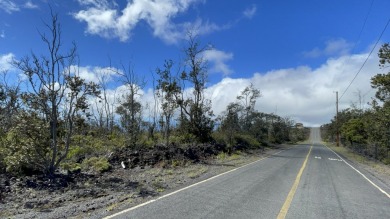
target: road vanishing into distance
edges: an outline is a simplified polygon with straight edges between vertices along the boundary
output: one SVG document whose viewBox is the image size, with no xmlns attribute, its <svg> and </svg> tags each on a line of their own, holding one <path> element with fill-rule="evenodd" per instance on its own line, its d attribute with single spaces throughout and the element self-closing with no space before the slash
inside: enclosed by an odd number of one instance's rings
<svg viewBox="0 0 390 219">
<path fill-rule="evenodd" d="M 337 218 L 370 218 L 374 219 L 381 218 L 390 218 L 390 188 L 367 172 L 358 169 L 321 144 L 319 129 L 314 127 L 311 131 L 310 144 L 304 145 L 297 145 L 245 166 L 212 178 L 118 213 L 106 218 L 224 218 Z"/>
</svg>

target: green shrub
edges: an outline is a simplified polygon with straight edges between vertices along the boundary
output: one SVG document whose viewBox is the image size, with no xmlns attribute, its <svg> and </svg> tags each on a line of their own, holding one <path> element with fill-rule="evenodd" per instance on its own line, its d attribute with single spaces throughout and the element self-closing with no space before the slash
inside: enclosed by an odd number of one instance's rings
<svg viewBox="0 0 390 219">
<path fill-rule="evenodd" d="M 91 158 L 84 159 L 81 165 L 81 169 L 86 172 L 91 171 L 95 173 L 102 173 L 111 169 L 111 166 L 107 159 L 103 157 L 89 157 Z"/>
<path fill-rule="evenodd" d="M 189 133 L 185 133 L 187 134 L 177 135 L 171 135 L 170 138 L 170 142 L 178 145 L 192 143 L 196 142 L 197 140 L 195 136 Z"/>
<path fill-rule="evenodd" d="M 225 159 L 228 155 L 226 154 L 228 153 L 222 152 L 218 154 L 217 157 L 218 160 L 225 160 Z"/>
<path fill-rule="evenodd" d="M 46 136 L 44 134 L 40 135 L 39 128 L 34 129 L 30 129 L 29 132 L 40 136 L 37 138 L 30 138 L 20 130 L 18 125 L 16 128 L 12 128 L 7 134 L 1 141 L 2 147 L 1 145 L 2 163 L 5 168 L 6 172 L 14 174 L 19 174 L 24 172 L 24 170 L 44 171 L 47 164 L 39 153 L 43 154 L 47 154 L 47 147 L 44 146 L 48 145 Z"/>
<path fill-rule="evenodd" d="M 386 158 L 382 159 L 382 162 L 386 165 L 390 165 L 390 158 Z"/>
<path fill-rule="evenodd" d="M 149 148 L 153 148 L 156 144 L 156 136 L 154 139 L 147 136 L 149 135 L 145 134 L 142 134 L 141 136 L 140 134 L 139 144 L 143 146 L 141 147 Z"/>
<path fill-rule="evenodd" d="M 60 165 L 63 170 L 66 170 L 70 172 L 74 172 L 81 171 L 81 165 L 78 163 L 67 162 L 65 163 L 61 163 L 61 165 Z"/>
<path fill-rule="evenodd" d="M 171 162 L 171 166 L 174 167 L 185 166 L 186 164 L 187 163 L 183 160 L 181 160 L 173 159 Z"/>
<path fill-rule="evenodd" d="M 212 133 L 212 137 L 217 144 L 226 145 L 228 145 L 228 142 L 225 134 L 219 131 L 214 132 Z"/>
<path fill-rule="evenodd" d="M 74 147 L 70 147 L 67 157 L 67 159 L 76 161 L 80 158 L 84 156 L 89 153 L 89 151 L 87 147 L 73 146 Z"/>
<path fill-rule="evenodd" d="M 249 135 L 242 134 L 238 134 L 234 136 L 236 144 L 240 145 L 246 148 L 257 148 L 261 147 L 261 144 L 253 137 Z"/>
</svg>

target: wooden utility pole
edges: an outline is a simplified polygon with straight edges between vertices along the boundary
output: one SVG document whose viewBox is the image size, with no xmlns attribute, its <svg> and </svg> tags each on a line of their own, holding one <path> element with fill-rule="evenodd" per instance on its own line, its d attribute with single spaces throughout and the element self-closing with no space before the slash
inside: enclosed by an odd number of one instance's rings
<svg viewBox="0 0 390 219">
<path fill-rule="evenodd" d="M 339 146 L 339 129 L 338 114 L 338 100 L 339 102 L 338 95 L 338 91 L 336 91 L 336 146 Z"/>
</svg>

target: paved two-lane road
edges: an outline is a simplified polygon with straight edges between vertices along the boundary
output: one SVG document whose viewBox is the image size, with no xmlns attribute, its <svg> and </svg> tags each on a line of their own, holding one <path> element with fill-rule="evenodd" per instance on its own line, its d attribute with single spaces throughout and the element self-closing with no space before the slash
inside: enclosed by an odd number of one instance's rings
<svg viewBox="0 0 390 219">
<path fill-rule="evenodd" d="M 157 200 L 124 211 L 112 216 L 112 218 L 244 218 L 371 218 L 390 218 L 390 188 L 364 172 L 359 173 L 328 148 L 320 144 L 319 129 L 312 129 L 311 136 L 311 144 L 295 146 L 254 163 L 179 191 L 162 197 Z"/>
</svg>

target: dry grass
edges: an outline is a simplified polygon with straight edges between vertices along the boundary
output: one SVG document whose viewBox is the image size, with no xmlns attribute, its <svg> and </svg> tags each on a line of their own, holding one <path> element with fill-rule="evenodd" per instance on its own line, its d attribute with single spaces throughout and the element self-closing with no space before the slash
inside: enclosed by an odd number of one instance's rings
<svg viewBox="0 0 390 219">
<path fill-rule="evenodd" d="M 188 169 L 187 176 L 192 179 L 197 178 L 208 171 L 208 167 L 204 166 L 201 166 L 197 168 L 192 168 Z"/>
</svg>

